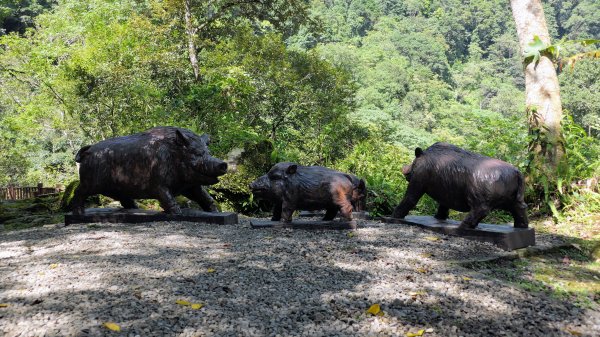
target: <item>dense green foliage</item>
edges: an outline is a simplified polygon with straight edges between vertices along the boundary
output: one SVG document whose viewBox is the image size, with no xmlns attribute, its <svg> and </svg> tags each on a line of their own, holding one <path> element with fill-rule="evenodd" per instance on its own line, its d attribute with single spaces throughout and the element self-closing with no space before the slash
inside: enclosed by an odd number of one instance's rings
<svg viewBox="0 0 600 337">
<path fill-rule="evenodd" d="M 425 147 L 442 140 L 510 162 L 524 170 L 528 164 L 528 143 L 522 62 L 508 1 L 493 0 L 427 0 L 361 0 L 230 2 L 189 1 L 193 36 L 186 25 L 184 0 L 109 1 L 105 0 L 10 1 L 0 6 L 0 19 L 4 34 L 0 39 L 0 184 L 67 183 L 76 177 L 73 154 L 84 144 L 161 125 L 176 125 L 212 135 L 212 153 L 223 158 L 233 149 L 266 149 L 266 157 L 250 156 L 237 172 L 214 188 L 222 198 L 234 196 L 237 201 L 227 207 L 248 210 L 247 183 L 256 175 L 251 158 L 260 158 L 259 168 L 283 159 L 337 167 L 365 177 L 371 190 L 370 209 L 388 214 L 406 187 L 400 168 L 410 161 L 415 146 Z M 572 70 L 566 69 L 560 74 L 562 101 L 570 116 L 564 120 L 570 169 L 562 173 L 561 205 L 571 205 L 574 181 L 599 176 L 600 132 L 600 60 L 582 60 Z M 554 39 L 598 38 L 599 5 L 595 0 L 564 1 L 553 0 L 545 3 L 546 17 Z M 199 75 L 195 78 L 188 51 L 190 41 L 196 45 Z M 22 21 L 18 29 L 11 26 L 15 17 Z M 532 194 L 530 202 L 544 201 Z"/>
</svg>

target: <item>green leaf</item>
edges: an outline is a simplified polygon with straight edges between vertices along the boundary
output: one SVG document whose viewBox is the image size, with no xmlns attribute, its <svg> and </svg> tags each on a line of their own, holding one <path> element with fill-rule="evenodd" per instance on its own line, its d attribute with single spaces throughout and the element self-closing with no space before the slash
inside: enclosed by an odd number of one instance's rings
<svg viewBox="0 0 600 337">
<path fill-rule="evenodd" d="M 529 64 L 528 60 L 534 59 L 532 60 L 536 65 L 539 60 L 542 52 L 546 50 L 549 46 L 544 43 L 539 37 L 535 34 L 533 42 L 529 43 L 527 49 L 526 47 L 524 51 L 525 63 Z"/>
<path fill-rule="evenodd" d="M 583 40 L 576 41 L 579 42 L 584 46 L 587 46 L 593 44 L 600 43 L 600 39 L 585 39 Z"/>
</svg>

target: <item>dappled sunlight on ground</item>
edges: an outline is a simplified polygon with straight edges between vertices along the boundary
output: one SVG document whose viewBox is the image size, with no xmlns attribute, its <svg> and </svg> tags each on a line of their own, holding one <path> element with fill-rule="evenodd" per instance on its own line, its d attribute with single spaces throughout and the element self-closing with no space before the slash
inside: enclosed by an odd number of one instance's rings
<svg viewBox="0 0 600 337">
<path fill-rule="evenodd" d="M 112 334 L 101 324 L 114 321 L 128 334 L 144 336 L 159 335 L 189 336 L 340 335 L 351 336 L 384 335 L 395 336 L 419 329 L 429 329 L 426 336 L 479 336 L 504 331 L 509 334 L 542 336 L 561 334 L 568 327 L 588 331 L 600 323 L 597 311 L 584 312 L 567 301 L 527 292 L 506 282 L 460 266 L 455 261 L 502 256 L 503 252 L 493 245 L 430 233 L 414 227 L 377 224 L 352 231 L 312 231 L 281 229 L 252 230 L 247 225 L 229 226 L 162 222 L 136 225 L 100 224 L 6 232 L 0 239 L 3 254 L 0 260 L 0 302 L 8 305 L 0 310 L 0 332 L 9 337 L 24 334 L 99 336 Z M 381 305 L 382 316 L 373 316 L 365 311 L 373 304 Z M 188 306 L 176 304 L 177 299 L 202 304 L 203 308 L 195 310 Z"/>
</svg>

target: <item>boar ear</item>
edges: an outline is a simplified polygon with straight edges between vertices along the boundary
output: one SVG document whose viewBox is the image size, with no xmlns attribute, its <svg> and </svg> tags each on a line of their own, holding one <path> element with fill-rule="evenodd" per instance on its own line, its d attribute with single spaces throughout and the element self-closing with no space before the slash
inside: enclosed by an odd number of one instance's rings
<svg viewBox="0 0 600 337">
<path fill-rule="evenodd" d="M 365 189 L 366 187 L 366 183 L 364 179 L 360 179 L 358 186 L 359 189 Z"/>
<path fill-rule="evenodd" d="M 286 173 L 289 174 L 295 174 L 297 170 L 297 165 L 295 164 L 290 165 L 286 170 Z"/>
<path fill-rule="evenodd" d="M 415 157 L 418 158 L 423 154 L 423 150 L 419 147 L 418 146 L 415 150 Z"/>
<path fill-rule="evenodd" d="M 211 140 L 209 135 L 207 134 L 202 134 L 204 135 L 200 135 L 202 136 L 200 137 L 203 142 L 208 146 L 209 145 Z"/>
<path fill-rule="evenodd" d="M 189 145 L 189 141 L 187 137 L 188 136 L 186 136 L 178 130 L 176 130 L 176 144 L 186 147 Z"/>
</svg>

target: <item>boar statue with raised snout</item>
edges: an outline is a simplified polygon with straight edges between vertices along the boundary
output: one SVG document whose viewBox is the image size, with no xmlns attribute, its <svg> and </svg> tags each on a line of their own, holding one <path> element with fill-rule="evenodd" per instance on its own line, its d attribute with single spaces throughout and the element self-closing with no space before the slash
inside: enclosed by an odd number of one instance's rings
<svg viewBox="0 0 600 337">
<path fill-rule="evenodd" d="M 274 221 L 291 222 L 294 210 L 318 210 L 325 209 L 326 213 L 323 220 L 333 220 L 339 211 L 343 218 L 351 220 L 353 208 L 361 211 L 366 197 L 366 188 L 364 180 L 360 179 L 353 175 L 320 166 L 303 166 L 288 162 L 282 162 L 273 166 L 268 173 L 260 177 L 250 184 L 250 189 L 257 198 L 269 200 L 275 204 L 272 219 Z"/>
<path fill-rule="evenodd" d="M 211 156 L 208 149 L 209 139 L 208 135 L 198 135 L 187 129 L 174 127 L 157 127 L 140 133 L 108 139 L 95 144 L 82 147 L 76 155 L 76 162 L 80 163 L 79 171 L 80 183 L 74 194 L 71 205 L 74 214 L 84 214 L 84 201 L 88 195 L 102 194 L 120 201 L 124 208 L 137 208 L 134 199 L 157 199 L 166 213 L 181 214 L 181 210 L 174 197 L 178 195 L 183 195 L 196 202 L 206 211 L 217 211 L 215 201 L 206 191 L 203 186 L 218 183 L 218 177 L 226 173 L 227 169 L 226 163 Z"/>
<path fill-rule="evenodd" d="M 405 196 L 399 205 L 395 209 L 391 217 L 398 218 L 404 218 L 410 210 L 414 208 L 423 194 L 427 194 L 439 204 L 435 218 L 442 220 L 448 219 L 449 209 L 470 213 L 460 224 L 460 228 L 475 228 L 488 214 L 491 210 L 500 209 L 512 213 L 515 228 L 528 228 L 527 207 L 524 201 L 524 183 L 523 176 L 517 168 L 503 161 L 476 154 L 447 143 L 435 143 L 424 151 L 419 148 L 415 149 L 415 158 L 412 164 L 404 166 L 403 173 L 409 182 Z"/>
</svg>

